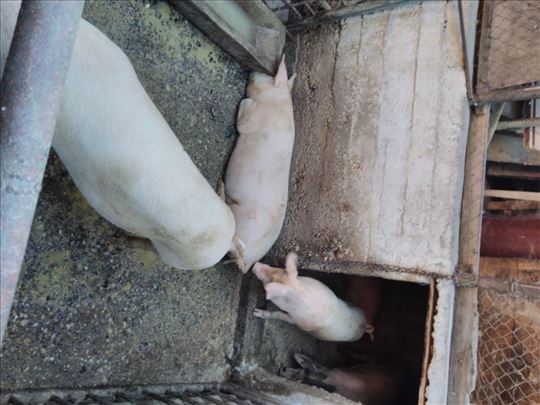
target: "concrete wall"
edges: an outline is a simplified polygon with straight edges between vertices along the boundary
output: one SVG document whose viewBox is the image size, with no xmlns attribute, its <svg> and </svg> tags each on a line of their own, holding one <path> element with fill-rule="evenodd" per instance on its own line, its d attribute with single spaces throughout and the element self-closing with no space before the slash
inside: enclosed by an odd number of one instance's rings
<svg viewBox="0 0 540 405">
<path fill-rule="evenodd" d="M 299 35 L 298 80 L 295 90 L 296 142 L 291 180 L 288 213 L 281 237 L 271 256 L 279 262 L 289 249 L 298 251 L 305 267 L 356 273 L 367 267 L 421 273 L 425 272 L 447 276 L 453 273 L 457 260 L 459 224 L 465 149 L 469 118 L 457 6 L 455 2 L 424 2 L 312 28 Z"/>
</svg>

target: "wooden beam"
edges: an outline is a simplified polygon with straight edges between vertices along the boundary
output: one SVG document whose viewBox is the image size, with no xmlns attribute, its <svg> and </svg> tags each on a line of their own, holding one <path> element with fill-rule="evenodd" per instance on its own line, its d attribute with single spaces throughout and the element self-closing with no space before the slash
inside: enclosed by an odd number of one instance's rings
<svg viewBox="0 0 540 405">
<path fill-rule="evenodd" d="M 428 308 L 425 321 L 424 344 L 424 351 L 422 365 L 422 370 L 419 391 L 418 405 L 422 405 L 426 404 L 426 391 L 428 379 L 428 372 L 433 350 L 433 338 L 432 334 L 433 330 L 433 321 L 435 309 L 435 296 L 436 284 L 435 279 L 431 278 L 430 285 L 428 303 Z"/>
<path fill-rule="evenodd" d="M 509 190 L 485 190 L 484 196 L 491 197 L 511 199 L 519 200 L 532 201 L 540 201 L 540 192 L 511 191 Z"/>
<path fill-rule="evenodd" d="M 275 74 L 282 54 L 285 42 L 286 28 L 268 7 L 260 0 L 213 1 L 209 0 L 169 0 L 172 6 L 246 68 L 253 71 L 258 71 L 270 74 Z"/>
<path fill-rule="evenodd" d="M 499 121 L 496 125 L 496 130 L 516 129 L 534 127 L 540 127 L 540 118 L 533 118 L 529 119 L 516 120 L 504 121 Z"/>
<path fill-rule="evenodd" d="M 522 211 L 536 211 L 540 212 L 540 202 L 531 201 L 515 200 L 507 200 L 503 201 L 490 201 L 486 204 L 485 211 L 507 211 L 511 212 Z"/>
<path fill-rule="evenodd" d="M 485 104 L 472 113 L 466 154 L 463 198 L 461 214 L 459 269 L 465 276 L 475 279 L 479 271 L 479 266 L 484 183 L 485 179 L 485 167 L 489 121 L 489 109 Z M 447 404 L 463 404 L 470 403 L 470 395 L 474 388 L 476 376 L 474 372 L 477 340 L 478 321 L 477 304 L 477 288 L 473 286 L 456 287 L 454 302 L 454 313 L 450 353 L 449 382 Z"/>
<path fill-rule="evenodd" d="M 511 178 L 531 180 L 540 180 L 540 167 L 534 166 L 528 166 L 507 164 L 489 163 L 487 170 L 487 176 L 496 177 Z"/>
</svg>

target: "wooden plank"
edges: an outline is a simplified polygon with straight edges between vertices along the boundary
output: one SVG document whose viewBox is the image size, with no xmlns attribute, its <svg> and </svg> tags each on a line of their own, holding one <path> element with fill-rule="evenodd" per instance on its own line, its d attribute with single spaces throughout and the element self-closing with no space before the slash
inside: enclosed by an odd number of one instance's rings
<svg viewBox="0 0 540 405">
<path fill-rule="evenodd" d="M 517 129 L 521 128 L 540 127 L 540 118 L 532 118 L 528 119 L 517 120 L 503 121 L 499 121 L 496 125 L 496 130 Z"/>
<path fill-rule="evenodd" d="M 433 327 L 433 321 L 435 309 L 435 290 L 436 288 L 435 279 L 431 278 L 430 285 L 428 303 L 428 307 L 425 324 L 424 343 L 424 352 L 422 364 L 422 370 L 420 383 L 418 405 L 424 405 L 426 402 L 426 390 L 428 378 L 428 370 L 432 354 L 433 336 L 432 337 Z"/>
<path fill-rule="evenodd" d="M 171 5 L 238 61 L 249 70 L 259 71 L 274 75 L 281 58 L 285 42 L 286 28 L 268 7 L 260 0 L 213 1 L 209 0 L 170 0 Z"/>
<path fill-rule="evenodd" d="M 535 99 L 540 97 L 540 86 L 533 86 L 529 87 L 518 87 L 503 89 L 488 91 L 484 93 L 480 94 L 476 97 L 478 102 L 498 102 L 509 101 L 528 100 Z M 483 2 L 485 4 L 491 2 Z"/>
<path fill-rule="evenodd" d="M 540 261 L 536 260 L 517 258 L 507 258 L 485 257 L 481 257 L 480 264 L 480 276 L 485 277 L 507 280 L 517 280 L 521 282 L 529 284 L 534 283 L 540 283 Z"/>
<path fill-rule="evenodd" d="M 540 201 L 540 192 L 531 192 L 508 190 L 502 190 L 488 189 L 490 190 L 485 190 L 484 195 L 487 197 L 491 197 L 511 199 L 519 200 L 534 201 Z"/>
<path fill-rule="evenodd" d="M 513 200 L 508 200 L 504 201 L 490 201 L 486 204 L 485 211 L 506 211 L 510 212 L 523 211 L 540 211 L 540 202 L 533 201 Z"/>
<path fill-rule="evenodd" d="M 488 165 L 487 172 L 487 176 L 499 177 L 514 178 L 536 180 L 540 180 L 540 168 L 538 167 L 511 165 L 492 163 Z"/>
<path fill-rule="evenodd" d="M 485 163 L 487 147 L 487 134 L 489 123 L 489 110 L 487 106 L 483 106 L 475 113 L 472 116 L 466 155 L 464 186 L 461 214 L 460 249 L 459 256 L 460 271 L 472 274 L 477 274 L 479 266 L 479 258 L 481 234 L 481 227 L 484 191 L 485 173 Z"/>
<path fill-rule="evenodd" d="M 472 116 L 470 127 L 465 166 L 465 177 L 461 215 L 460 249 L 459 256 L 459 269 L 474 278 L 478 275 L 484 183 L 485 179 L 485 163 L 487 151 L 487 141 L 489 122 L 489 110 L 487 106 L 480 106 Z M 477 287 L 457 287 L 454 302 L 453 330 L 450 351 L 448 399 L 448 404 L 461 404 L 470 403 L 470 395 L 474 388 L 475 379 L 473 362 L 476 351 L 476 337 L 478 321 L 477 304 Z"/>
</svg>

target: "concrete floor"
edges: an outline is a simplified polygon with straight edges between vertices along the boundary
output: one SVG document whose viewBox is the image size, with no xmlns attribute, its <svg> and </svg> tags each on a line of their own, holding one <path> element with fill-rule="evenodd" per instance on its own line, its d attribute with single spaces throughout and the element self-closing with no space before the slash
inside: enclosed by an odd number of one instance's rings
<svg viewBox="0 0 540 405">
<path fill-rule="evenodd" d="M 193 272 L 173 270 L 162 264 L 154 253 L 99 216 L 78 192 L 56 155 L 52 152 L 39 202 L 20 282 L 2 354 L 2 388 L 10 389 L 128 384 L 150 384 L 191 381 L 215 381 L 223 379 L 229 370 L 228 357 L 232 356 L 241 274 L 232 266 L 219 265 L 204 271 Z M 88 1 L 83 15 L 124 50 L 132 62 L 143 85 L 194 161 L 212 185 L 216 185 L 222 174 L 234 142 L 236 107 L 243 95 L 247 74 L 242 68 L 163 2 L 147 7 L 140 1 L 104 2 Z"/>
<path fill-rule="evenodd" d="M 1 390 L 159 384 L 190 382 L 211 382 L 224 380 L 236 366 L 261 365 L 275 374 L 282 365 L 291 365 L 291 354 L 296 351 L 333 355 L 335 346 L 322 344 L 290 325 L 273 321 L 266 323 L 251 316 L 252 307 L 265 303 L 259 282 L 249 277 L 242 282 L 242 275 L 231 265 L 220 264 L 203 271 L 177 271 L 162 264 L 154 252 L 103 219 L 92 209 L 78 191 L 56 155 L 52 151 L 45 176 L 19 285 L 0 358 Z M 151 2 L 151 7 L 144 7 L 146 2 L 130 0 L 118 2 L 87 1 L 83 16 L 101 30 L 126 52 L 146 90 L 203 174 L 216 187 L 234 143 L 236 108 L 244 93 L 248 73 L 164 2 Z"/>
</svg>

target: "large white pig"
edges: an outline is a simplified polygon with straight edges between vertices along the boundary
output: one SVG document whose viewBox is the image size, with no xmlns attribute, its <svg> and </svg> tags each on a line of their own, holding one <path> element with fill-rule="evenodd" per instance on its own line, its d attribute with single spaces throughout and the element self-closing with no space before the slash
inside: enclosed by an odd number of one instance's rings
<svg viewBox="0 0 540 405">
<path fill-rule="evenodd" d="M 93 207 L 103 216 L 117 226 L 131 233 L 150 239 L 164 262 L 179 269 L 202 269 L 213 265 L 221 259 L 231 247 L 235 229 L 234 219 L 231 211 L 215 192 L 193 163 L 172 131 L 143 88 L 125 53 L 90 23 L 81 20 L 65 84 L 60 112 L 57 121 L 53 142 L 53 147 L 66 167 L 78 188 Z M 2 30 L 1 61 L 4 66 L 20 2 L 0 1 Z"/>
<path fill-rule="evenodd" d="M 288 80 L 285 63 L 283 59 L 275 77 L 260 73 L 252 73 L 247 88 L 247 98 L 241 101 L 237 117 L 237 127 L 239 136 L 226 170 L 225 183 L 226 200 L 233 212 L 236 224 L 236 235 L 239 239 L 243 248 L 230 251 L 242 271 L 247 272 L 252 265 L 266 254 L 278 238 L 285 217 L 288 194 L 288 183 L 294 139 L 294 121 L 291 94 L 294 77 Z"/>
<path fill-rule="evenodd" d="M 351 342 L 360 339 L 365 332 L 371 332 L 373 328 L 367 324 L 363 311 L 338 298 L 326 285 L 310 277 L 298 277 L 297 268 L 297 256 L 293 253 L 289 253 L 286 260 L 286 269 L 276 268 L 258 262 L 253 266 L 253 270 L 258 279 L 263 282 L 267 298 L 283 311 L 270 311 L 259 309 L 254 309 L 254 315 L 261 318 L 272 319 L 280 319 L 295 325 L 319 339 L 329 341 Z"/>
</svg>

